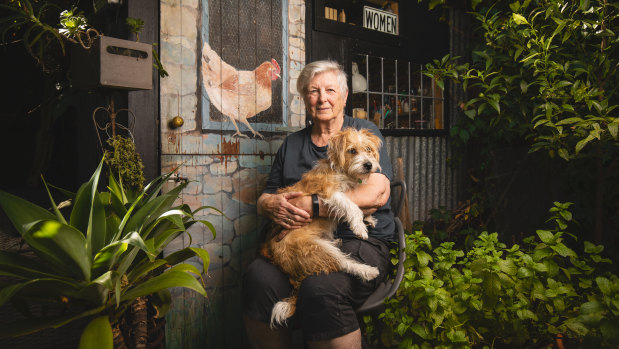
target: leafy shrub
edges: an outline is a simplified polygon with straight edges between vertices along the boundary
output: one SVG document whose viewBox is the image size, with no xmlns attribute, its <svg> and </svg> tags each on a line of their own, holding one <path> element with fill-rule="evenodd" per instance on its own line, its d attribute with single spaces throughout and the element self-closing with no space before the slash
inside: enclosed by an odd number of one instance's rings
<svg viewBox="0 0 619 349">
<path fill-rule="evenodd" d="M 602 263 L 611 263 L 600 255 L 604 248 L 585 241 L 584 252 L 580 255 L 565 245 L 562 230 L 571 219 L 567 204 L 556 203 L 551 210 L 557 230 L 538 230 L 535 235 L 524 239 L 524 246 L 514 245 L 509 247 L 498 241 L 497 234 L 484 232 L 473 242 L 473 248 L 466 252 L 454 248 L 454 242 L 444 242 L 433 249 L 429 238 L 418 232 L 407 236 L 406 273 L 396 296 L 387 301 L 387 309 L 379 317 L 379 323 L 373 324 L 367 319 L 371 337 L 378 341 L 375 328 L 381 328 L 380 341 L 388 347 L 411 348 L 452 348 L 493 347 L 510 348 L 539 347 L 552 343 L 558 333 L 566 339 L 574 339 L 584 347 L 613 347 L 619 340 L 619 280 L 615 274 L 601 272 Z"/>
<path fill-rule="evenodd" d="M 443 206 L 429 211 L 429 217 L 424 221 L 414 221 L 413 226 L 414 231 L 423 231 L 430 239 L 432 244 L 438 245 L 442 242 L 449 241 L 455 242 L 459 246 L 464 246 L 465 249 L 472 247 L 472 242 L 484 229 L 484 224 L 479 204 L 470 200 L 460 202 L 454 210 L 450 210 Z"/>
<path fill-rule="evenodd" d="M 616 53 L 619 47 L 613 27 L 619 17 L 619 6 L 604 0 L 580 1 L 571 0 L 561 1 L 546 0 L 500 1 L 475 0 L 471 4 L 470 15 L 477 24 L 475 48 L 472 53 L 472 62 L 458 65 L 447 56 L 428 65 L 428 74 L 437 79 L 441 87 L 445 78 L 461 83 L 468 96 L 461 106 L 468 119 L 463 119 L 467 124 L 452 128 L 452 133 L 465 143 L 472 137 L 490 137 L 494 142 L 507 138 L 525 136 L 531 140 L 531 151 L 546 150 L 551 157 L 557 155 L 567 160 L 577 157 L 583 150 L 597 151 L 591 145 L 604 146 L 617 151 L 619 120 L 613 110 L 619 105 L 616 84 L 619 78 Z"/>
<path fill-rule="evenodd" d="M 530 151 L 570 161 L 570 165 L 557 172 L 580 182 L 569 189 L 576 191 L 578 199 L 570 198 L 580 206 L 579 221 L 590 226 L 589 231 L 597 243 L 604 241 L 604 235 L 617 231 L 616 220 L 607 217 L 616 216 L 616 205 L 619 186 L 609 184 L 619 181 L 619 118 L 617 112 L 619 105 L 619 42 L 616 31 L 619 14 L 617 2 L 602 0 L 511 0 L 507 1 L 475 0 L 468 2 L 456 2 L 444 0 L 432 0 L 428 2 L 430 8 L 438 5 L 453 6 L 455 11 L 465 12 L 472 24 L 470 33 L 461 36 L 470 39 L 471 48 L 470 57 L 459 58 L 448 56 L 435 60 L 426 66 L 426 73 L 437 81 L 438 86 L 443 86 L 447 80 L 462 86 L 462 100 L 457 102 L 463 114 L 450 129 L 453 145 L 475 145 L 475 154 L 486 164 L 475 170 L 482 183 L 491 183 L 496 173 L 489 173 L 493 160 L 492 155 L 497 148 L 526 145 Z M 499 207 L 480 200 L 484 207 Z"/>
<path fill-rule="evenodd" d="M 10 302 L 25 318 L 0 324 L 0 338 L 25 335 L 49 328 L 58 328 L 71 322 L 90 320 L 81 337 L 80 348 L 112 348 L 112 331 L 120 334 L 118 322 L 137 299 L 150 296 L 159 316 L 164 316 L 171 303 L 170 287 L 184 287 L 206 296 L 201 274 L 208 269 L 209 255 L 203 248 L 186 247 L 162 257 L 162 252 L 175 237 L 186 234 L 189 227 L 199 222 L 208 227 L 214 235 L 214 227 L 210 222 L 196 219 L 194 215 L 205 206 L 193 211 L 186 205 L 174 205 L 186 182 L 159 196 L 163 185 L 172 174 L 158 177 L 138 193 L 124 188 L 113 176 L 109 177 L 108 191 L 98 191 L 103 159 L 91 179 L 82 185 L 77 193 L 72 195 L 71 213 L 67 217 L 60 211 L 65 202 L 57 206 L 50 193 L 52 212 L 0 190 L 0 205 L 35 255 L 30 257 L 7 251 L 0 251 L 0 307 Z M 202 271 L 185 260 L 196 257 L 202 260 Z M 32 305 L 41 305 L 44 309 L 61 310 L 36 313 L 30 311 Z"/>
</svg>

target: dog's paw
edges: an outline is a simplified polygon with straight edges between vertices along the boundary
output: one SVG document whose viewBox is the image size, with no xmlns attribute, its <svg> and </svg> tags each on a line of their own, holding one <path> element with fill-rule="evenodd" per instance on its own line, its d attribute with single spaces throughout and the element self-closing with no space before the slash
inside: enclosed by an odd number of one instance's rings
<svg viewBox="0 0 619 349">
<path fill-rule="evenodd" d="M 376 227 L 377 222 L 376 218 L 370 215 L 371 216 L 368 216 L 364 217 L 364 221 L 368 226 L 372 227 Z"/>
<path fill-rule="evenodd" d="M 357 225 L 351 226 L 351 228 L 352 232 L 358 237 L 364 240 L 367 240 L 368 236 L 368 231 L 367 226 L 364 225 L 366 224 L 359 224 L 361 225 Z"/>
<path fill-rule="evenodd" d="M 369 281 L 375 279 L 379 274 L 379 270 L 375 267 L 365 265 L 361 268 L 359 276 L 365 281 Z"/>
</svg>

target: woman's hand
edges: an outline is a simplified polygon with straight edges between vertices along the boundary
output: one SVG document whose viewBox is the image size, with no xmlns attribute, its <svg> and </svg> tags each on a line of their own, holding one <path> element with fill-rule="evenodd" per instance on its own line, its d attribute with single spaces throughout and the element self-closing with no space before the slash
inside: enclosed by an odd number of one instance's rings
<svg viewBox="0 0 619 349">
<path fill-rule="evenodd" d="M 301 228 L 311 222 L 311 197 L 307 196 L 300 192 L 292 192 L 294 193 L 271 194 L 263 193 L 258 200 L 258 213 L 267 217 L 286 230 Z M 309 210 L 307 204 L 309 201 Z"/>
</svg>

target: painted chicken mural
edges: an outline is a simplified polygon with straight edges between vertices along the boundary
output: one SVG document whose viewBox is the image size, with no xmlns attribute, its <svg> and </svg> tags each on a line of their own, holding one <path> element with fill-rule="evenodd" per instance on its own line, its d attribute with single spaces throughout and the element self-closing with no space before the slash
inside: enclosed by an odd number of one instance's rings
<svg viewBox="0 0 619 349">
<path fill-rule="evenodd" d="M 252 128 L 248 119 L 271 107 L 272 103 L 272 82 L 280 77 L 281 70 L 274 58 L 270 62 L 265 61 L 252 71 L 238 70 L 221 59 L 219 55 L 211 48 L 209 44 L 205 42 L 202 52 L 202 62 L 201 71 L 203 85 L 208 95 L 211 104 L 230 119 L 236 129 L 235 136 L 248 137 L 240 132 L 237 121 L 247 126 L 254 136 L 264 138 L 260 133 Z"/>
</svg>

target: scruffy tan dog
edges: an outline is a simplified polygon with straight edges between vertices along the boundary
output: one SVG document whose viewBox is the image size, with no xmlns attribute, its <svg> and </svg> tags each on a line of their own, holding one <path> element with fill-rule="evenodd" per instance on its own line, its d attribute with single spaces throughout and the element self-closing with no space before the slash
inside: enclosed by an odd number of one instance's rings
<svg viewBox="0 0 619 349">
<path fill-rule="evenodd" d="M 302 280 L 311 275 L 341 271 L 357 276 L 366 281 L 376 278 L 379 273 L 377 268 L 355 261 L 337 247 L 339 240 L 334 240 L 333 233 L 339 220 L 346 221 L 355 235 L 363 239 L 367 239 L 367 229 L 362 210 L 343 193 L 361 184 L 372 173 L 380 169 L 378 152 L 381 142 L 380 138 L 365 129 L 359 130 L 347 128 L 330 138 L 328 146 L 327 158 L 319 161 L 313 169 L 304 174 L 301 180 L 293 185 L 279 190 L 279 192 L 302 192 L 308 195 L 317 194 L 328 209 L 329 217 L 314 218 L 311 223 L 301 228 L 292 230 L 279 241 L 271 236 L 263 246 L 261 253 L 289 275 L 293 291 L 291 296 L 275 304 L 271 318 L 271 325 L 285 323 L 287 319 L 293 315 L 296 309 L 297 293 Z M 377 222 L 369 215 L 365 220 L 369 225 L 374 226 Z"/>
</svg>

